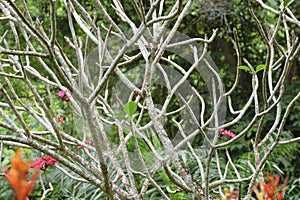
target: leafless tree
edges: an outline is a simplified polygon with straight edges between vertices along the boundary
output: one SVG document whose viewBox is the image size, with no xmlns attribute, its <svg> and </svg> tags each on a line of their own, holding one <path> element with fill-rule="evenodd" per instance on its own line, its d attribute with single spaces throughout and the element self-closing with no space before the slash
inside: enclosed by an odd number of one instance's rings
<svg viewBox="0 0 300 200">
<path fill-rule="evenodd" d="M 289 24 L 293 24 L 300 27 L 300 22 L 288 7 L 282 6 L 278 9 L 270 7 L 261 0 L 249 1 L 249 9 L 267 48 L 265 64 L 261 68 L 263 72 L 262 78 L 257 77 L 256 69 L 249 60 L 242 59 L 236 31 L 234 31 L 233 47 L 236 51 L 238 66 L 246 65 L 252 77 L 252 92 L 242 109 L 236 111 L 231 104 L 237 97 L 232 95 L 238 85 L 241 70 L 237 68 L 235 83 L 229 91 L 224 91 L 221 78 L 216 67 L 207 54 L 207 47 L 215 38 L 218 30 L 212 30 L 212 35 L 201 38 L 190 38 L 178 35 L 177 30 L 194 0 L 178 0 L 172 5 L 165 5 L 163 0 L 151 0 L 147 9 L 141 0 L 131 2 L 140 22 L 132 22 L 132 16 L 128 16 L 120 0 L 112 0 L 113 13 L 99 0 L 95 0 L 94 8 L 102 13 L 110 26 L 97 25 L 97 12 L 93 15 L 76 0 L 64 0 L 71 37 L 64 38 L 71 51 L 67 53 L 58 41 L 56 7 L 56 0 L 49 0 L 50 14 L 50 27 L 46 27 L 38 18 L 34 21 L 25 1 L 0 0 L 1 22 L 6 23 L 8 28 L 0 38 L 0 91 L 0 126 L 3 131 L 0 135 L 1 144 L 31 148 L 51 156 L 57 160 L 57 168 L 74 180 L 92 184 L 103 190 L 109 199 L 143 199 L 150 187 L 156 189 L 164 199 L 170 199 L 170 194 L 182 191 L 193 194 L 197 199 L 211 199 L 214 192 L 224 197 L 223 189 L 224 184 L 235 184 L 250 183 L 245 199 L 250 199 L 253 187 L 262 176 L 262 171 L 272 151 L 279 145 L 287 145 L 294 142 L 299 142 L 300 137 L 282 141 L 281 136 L 287 118 L 300 93 L 293 98 L 283 113 L 282 99 L 286 82 L 292 62 L 298 54 L 300 45 Z M 258 127 L 252 142 L 252 153 L 255 158 L 255 163 L 248 163 L 253 173 L 247 177 L 242 176 L 232 160 L 228 148 L 244 136 L 252 128 L 255 123 Z M 63 123 L 58 121 L 59 113 L 55 100 L 57 91 L 63 91 L 63 96 L 68 98 L 66 103 L 71 106 L 74 126 L 80 134 L 73 134 L 63 128 Z M 209 111 L 208 104 L 196 88 L 185 86 L 187 80 L 199 68 L 208 86 L 212 101 L 210 117 L 206 119 L 203 114 Z M 220 140 L 220 130 L 236 125 L 253 106 L 255 111 L 249 124 L 240 132 L 226 141 Z M 260 4 L 265 10 L 278 16 L 278 23 L 266 27 L 260 21 L 251 7 L 251 2 Z M 152 90 L 158 76 L 167 93 L 160 108 L 156 105 Z M 178 115 L 183 112 L 189 118 L 173 118 L 172 123 L 178 130 L 176 142 L 170 137 L 163 120 L 167 116 Z M 154 178 L 159 170 L 164 170 L 177 189 L 172 190 L 157 183 Z M 198 179 L 188 169 L 187 165 L 183 160 L 182 155 L 185 151 L 190 153 L 198 166 Z M 170 57 L 168 52 L 181 52 L 188 51 L 188 67 L 181 66 Z M 272 127 L 262 136 L 262 130 L 267 114 L 273 111 L 276 112 Z M 124 105 L 133 100 L 138 108 L 138 115 L 122 114 Z M 286 41 L 284 45 L 275 41 L 279 29 L 284 29 Z M 107 127 L 114 127 L 117 133 L 117 142 L 112 142 Z M 149 148 L 148 159 L 141 149 L 138 139 L 142 139 Z M 228 107 L 232 120 L 224 121 L 223 107 Z M 226 164 L 220 165 L 219 152 L 225 152 L 227 159 Z M 203 137 L 203 144 L 197 146 L 191 142 L 197 136 Z M 136 70 L 129 73 L 122 71 L 122 67 L 129 65 L 134 66 Z M 42 129 L 37 130 L 31 127 L 29 118 L 37 122 Z M 229 167 L 233 169 L 237 178 L 233 179 L 227 177 Z M 211 167 L 217 168 L 217 179 L 211 179 Z M 113 88 L 110 78 L 117 75 L 119 82 Z M 181 103 L 179 107 L 170 106 L 175 96 Z M 127 25 L 127 30 L 121 27 L 112 16 L 118 16 L 118 20 Z M 137 177 L 143 180 L 142 188 L 138 189 L 135 181 Z M 151 139 L 153 134 L 157 137 L 160 147 Z M 83 148 L 85 155 L 78 154 L 78 145 Z M 128 146 L 129 141 L 134 144 L 134 153 Z M 199 102 L 200 108 L 193 107 L 193 101 Z M 191 93 L 183 94 L 185 88 L 189 88 Z M 50 190 L 44 189 L 44 199 Z M 28 97 L 23 97 L 24 90 L 28 91 Z M 279 78 L 274 78 L 274 73 L 280 73 Z M 91 136 L 93 144 L 86 142 Z M 202 155 L 196 153 L 200 146 Z M 138 75 L 139 83 L 134 82 Z M 40 84 L 45 91 L 38 89 Z M 38 63 L 38 68 L 32 63 Z M 280 56 L 275 56 L 279 52 Z"/>
</svg>

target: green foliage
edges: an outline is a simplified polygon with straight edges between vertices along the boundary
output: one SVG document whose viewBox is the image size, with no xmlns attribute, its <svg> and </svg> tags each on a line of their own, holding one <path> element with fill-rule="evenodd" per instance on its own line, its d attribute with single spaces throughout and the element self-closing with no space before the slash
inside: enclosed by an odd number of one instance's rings
<svg viewBox="0 0 300 200">
<path fill-rule="evenodd" d="M 244 65 L 238 66 L 238 69 L 240 69 L 250 74 L 252 74 L 256 73 L 265 69 L 266 65 L 265 64 L 261 64 L 257 66 L 255 70 L 256 71 L 254 71 L 247 66 Z"/>
<path fill-rule="evenodd" d="M 215 42 L 209 45 L 209 50 L 221 73 L 227 88 L 232 86 L 235 78 L 236 62 L 235 54 L 231 43 L 233 26 L 237 29 L 241 51 L 241 56 L 254 63 L 256 67 L 253 72 L 248 66 L 242 65 L 236 67 L 250 74 L 257 73 L 265 69 L 265 58 L 266 45 L 257 33 L 257 27 L 249 15 L 246 1 L 224 1 L 224 6 L 217 7 L 211 12 L 205 12 L 205 8 L 209 9 L 216 1 L 198 1 L 193 2 L 191 14 L 187 16 L 178 30 L 192 37 L 201 37 L 205 34 L 210 34 L 212 28 L 219 28 L 219 33 Z M 273 151 L 270 159 L 267 163 L 265 170 L 271 173 L 276 173 L 290 176 L 289 187 L 286 193 L 289 199 L 300 199 L 300 186 L 299 158 L 299 143 L 294 143 L 287 145 L 280 145 Z M 55 188 L 48 199 L 104 199 L 105 195 L 100 189 L 92 185 L 72 180 L 54 167 L 47 172 Z M 248 162 L 254 163 L 254 157 L 245 152 L 245 148 L 252 147 L 249 139 L 257 130 L 256 124 L 249 132 L 229 149 L 235 163 L 242 177 L 246 177 L 252 174 Z M 58 0 L 57 4 L 58 28 L 58 41 L 67 53 L 68 57 L 72 59 L 74 52 L 65 43 L 62 36 L 70 36 L 70 32 L 66 24 L 66 9 L 63 4 L 63 0 Z M 287 121 L 283 134 L 281 140 L 287 140 L 300 133 L 300 106 L 299 101 L 294 107 Z M 34 1 L 27 1 L 30 12 L 34 13 L 33 20 L 39 19 L 44 22 L 43 27 L 49 27 L 49 7 L 47 1 Z M 296 67 L 291 69 L 293 73 L 291 78 L 286 86 L 287 96 L 282 100 L 285 107 L 290 98 L 289 94 L 295 94 L 299 88 L 299 71 Z M 13 85 L 24 103 L 31 103 L 34 108 L 35 100 L 26 85 L 19 81 L 12 80 Z M 251 90 L 248 79 L 242 75 L 243 81 L 239 84 L 240 88 L 236 94 L 237 98 L 234 103 L 237 108 L 243 107 L 245 98 Z M 66 103 L 55 97 L 58 88 L 51 87 L 50 89 L 53 93 L 54 107 L 58 114 L 71 118 L 71 109 Z M 189 150 L 181 152 L 181 158 L 189 167 L 196 180 L 200 181 L 199 167 Z M 209 102 L 209 95 L 200 73 L 192 73 L 190 83 L 201 91 L 206 102 Z M 171 190 L 175 189 L 165 171 L 161 170 L 155 177 L 155 181 L 166 191 L 167 185 Z M 272 25 L 276 23 L 278 16 L 261 10 L 257 5 L 253 5 L 258 16 L 261 20 Z M 44 128 L 33 116 L 20 112 L 31 130 L 40 131 Z M 49 96 L 46 91 L 46 83 L 32 81 L 34 86 L 38 90 L 46 104 L 50 108 Z M 0 183 L 0 199 L 11 199 L 12 191 L 2 177 Z M 10 159 L 14 154 L 14 150 L 4 148 L 2 159 L 2 168 L 8 168 Z M 128 116 L 133 117 L 137 109 L 136 102 L 130 101 L 124 105 L 124 111 Z M 144 199 L 161 199 L 161 195 L 152 184 Z M 159 103 L 163 97 L 164 88 L 157 86 L 153 86 L 153 98 Z M 152 155 L 149 148 L 142 139 L 138 138 L 139 143 L 143 156 L 150 158 Z M 232 130 L 236 133 L 242 130 L 249 122 L 252 116 L 249 112 L 237 127 Z M 126 3 L 125 9 L 136 25 L 140 23 L 138 16 L 132 15 L 133 9 L 130 3 Z M 170 195 L 171 200 L 182 199 L 192 199 L 190 194 L 182 192 Z M 155 149 L 160 149 L 162 146 L 156 134 L 149 133 L 149 137 L 154 145 Z M 218 174 L 216 161 L 212 160 L 210 180 L 215 180 Z M 293 6 L 297 8 L 300 6 L 298 1 L 284 0 L 282 4 L 284 8 Z M 188 66 L 184 60 L 173 54 L 169 57 L 184 68 Z M 227 161 L 224 151 L 220 151 L 220 167 L 224 171 Z M 112 134 L 117 135 L 117 128 L 106 127 L 114 144 L 117 137 Z M 71 134 L 78 135 L 76 127 L 72 127 L 72 123 L 67 121 L 61 129 L 71 128 Z M 33 198 L 40 198 L 42 189 L 39 181 L 33 193 Z M 200 159 L 204 159 L 206 152 L 202 151 L 203 147 L 199 146 L 195 150 Z M 109 24 L 103 17 L 103 13 L 97 10 L 99 17 L 97 24 Z M 114 20 L 119 24 L 122 30 L 126 30 L 126 25 L 117 16 L 113 16 Z M 81 1 L 84 6 L 89 8 L 92 16 L 93 1 Z M 285 37 L 284 30 L 280 28 L 277 39 L 280 45 L 281 38 Z M 6 38 L 12 47 L 15 46 L 12 35 L 8 34 Z M 233 169 L 229 167 L 228 177 L 236 178 Z M 47 72 L 40 70 L 40 66 L 36 63 L 35 67 L 42 75 L 46 76 Z M 134 151 L 134 141 L 128 141 L 129 150 Z M 11 111 L 10 117 L 19 126 L 21 125 Z M 168 134 L 178 131 L 167 126 Z M 178 101 L 172 100 L 171 105 L 179 107 Z M 274 141 L 274 137 L 270 142 L 262 148 L 268 148 Z M 0 31 L 1 36 L 6 29 L 0 21 L 2 27 Z M 247 183 L 242 183 L 242 192 L 247 188 Z M 270 0 L 271 4 L 278 6 L 277 1 Z M 131 66 L 120 69 L 125 73 Z M 142 183 L 144 178 L 138 176 L 138 182 Z M 165 5 L 171 5 L 172 1 L 168 0 Z M 104 5 L 109 5 L 110 1 L 104 1 Z M 1 129 L 6 134 L 12 134 L 8 131 Z M 127 126 L 126 135 L 131 131 Z M 111 166 L 112 176 L 116 175 Z M 299 60 L 295 60 L 295 66 L 299 64 Z M 1 76 L 1 83 L 6 84 Z M 5 59 L 2 53 L 0 59 Z M 132 158 L 134 163 L 138 158 Z M 109 6 L 110 12 L 114 9 Z M 31 152 L 32 157 L 37 156 Z M 138 184 L 139 190 L 142 184 Z M 47 182 L 44 176 L 43 181 Z M 123 115 L 120 119 L 125 119 Z M 2 93 L 0 99 L 3 99 Z M 0 120 L 4 121 L 1 116 Z"/>
<path fill-rule="evenodd" d="M 284 0 L 281 4 L 279 8 L 282 10 L 285 10 L 287 7 L 288 6 L 294 1 L 291 0 Z"/>
<path fill-rule="evenodd" d="M 128 116 L 132 117 L 132 115 L 136 112 L 137 108 L 137 104 L 133 101 L 131 101 L 127 103 L 124 105 L 124 111 Z"/>
<path fill-rule="evenodd" d="M 266 165 L 266 170 L 270 171 L 270 172 L 282 174 L 293 175 L 294 171 L 295 171 L 297 166 L 293 166 L 292 164 L 292 160 L 296 158 L 296 157 L 299 153 L 300 145 L 299 143 L 292 143 L 288 145 L 280 145 L 276 148 L 274 150 L 269 160 L 267 161 L 269 162 L 267 166 Z M 285 141 L 286 140 L 292 139 L 293 137 L 292 133 L 290 131 L 286 131 L 282 133 L 282 135 L 281 140 Z M 273 144 L 274 140 L 271 136 L 268 146 Z"/>
<path fill-rule="evenodd" d="M 288 5 L 292 0 L 284 0 L 284 7 L 287 7 Z"/>
<path fill-rule="evenodd" d="M 238 69 L 240 69 L 251 74 L 253 74 L 253 73 L 249 67 L 247 66 L 243 66 L 245 65 L 241 66 L 238 66 Z"/>
<path fill-rule="evenodd" d="M 266 65 L 265 64 L 261 64 L 257 66 L 255 71 L 256 73 L 265 69 Z"/>
<path fill-rule="evenodd" d="M 292 200 L 298 200 L 300 197 L 300 178 L 296 179 L 295 179 L 288 184 L 289 186 L 286 192 L 287 198 L 287 199 Z"/>
</svg>

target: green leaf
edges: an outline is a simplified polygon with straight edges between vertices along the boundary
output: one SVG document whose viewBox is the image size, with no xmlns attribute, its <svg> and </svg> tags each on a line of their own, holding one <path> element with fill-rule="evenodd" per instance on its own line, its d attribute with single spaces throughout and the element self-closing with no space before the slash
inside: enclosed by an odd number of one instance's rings
<svg viewBox="0 0 300 200">
<path fill-rule="evenodd" d="M 252 74 L 256 73 L 253 71 L 247 66 L 241 65 L 243 66 L 238 66 L 238 69 L 240 69 L 244 71 L 250 73 L 248 74 Z"/>
<path fill-rule="evenodd" d="M 257 66 L 256 69 L 256 73 L 265 69 L 266 65 L 265 64 L 261 64 Z"/>
<path fill-rule="evenodd" d="M 135 112 L 137 109 L 137 104 L 133 101 L 129 101 L 131 102 L 126 103 L 124 107 L 124 112 L 131 117 Z"/>
<path fill-rule="evenodd" d="M 282 174 L 284 174 L 284 173 L 277 164 L 274 163 L 272 164 L 273 168 L 274 168 L 279 172 Z"/>
<path fill-rule="evenodd" d="M 245 65 L 241 66 L 237 66 L 239 67 L 237 68 L 247 72 L 251 72 L 250 68 L 247 66 L 243 66 Z"/>
</svg>

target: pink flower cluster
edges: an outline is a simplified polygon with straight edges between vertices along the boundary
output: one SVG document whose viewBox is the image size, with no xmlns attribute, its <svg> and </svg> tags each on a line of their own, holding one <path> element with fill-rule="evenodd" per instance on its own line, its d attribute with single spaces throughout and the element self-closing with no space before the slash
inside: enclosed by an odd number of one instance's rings
<svg viewBox="0 0 300 200">
<path fill-rule="evenodd" d="M 84 142 L 87 144 L 92 145 L 93 141 L 93 139 L 88 139 Z M 85 148 L 84 147 L 80 145 L 80 146 L 77 147 L 78 150 Z"/>
<path fill-rule="evenodd" d="M 228 136 L 234 138 L 236 135 L 232 132 L 230 130 L 226 130 L 222 129 L 220 131 L 222 135 Z"/>
<path fill-rule="evenodd" d="M 45 156 L 43 157 L 37 158 L 34 162 L 30 167 L 31 168 L 40 168 L 38 169 L 45 170 L 48 166 L 52 165 L 54 165 L 58 162 L 56 160 L 49 156 Z"/>
<path fill-rule="evenodd" d="M 69 98 L 64 91 L 59 91 L 57 94 L 57 96 L 65 100 L 66 102 L 69 101 Z"/>
<path fill-rule="evenodd" d="M 65 122 L 64 121 L 62 117 L 60 116 L 59 115 L 57 121 L 61 123 Z"/>
</svg>

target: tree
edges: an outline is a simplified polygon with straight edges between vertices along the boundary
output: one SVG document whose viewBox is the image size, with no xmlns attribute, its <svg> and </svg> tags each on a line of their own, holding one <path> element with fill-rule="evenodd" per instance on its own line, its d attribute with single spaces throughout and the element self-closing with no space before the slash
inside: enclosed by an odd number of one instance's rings
<svg viewBox="0 0 300 200">
<path fill-rule="evenodd" d="M 253 63 L 242 56 L 236 28 L 233 41 L 237 62 L 235 82 L 226 91 L 217 67 L 207 53 L 208 47 L 217 35 L 217 29 L 211 30 L 211 34 L 192 38 L 180 33 L 178 29 L 194 4 L 193 0 L 183 1 L 133 1 L 126 3 L 116 0 L 111 4 L 97 0 L 92 3 L 83 3 L 76 0 L 57 1 L 51 0 L 44 10 L 50 10 L 42 22 L 26 2 L 0 1 L 2 27 L 6 27 L 0 41 L 1 61 L 0 65 L 1 89 L 0 115 L 1 139 L 3 146 L 17 146 L 36 150 L 56 160 L 56 168 L 74 180 L 93 185 L 101 190 L 108 199 L 149 199 L 153 193 L 165 199 L 182 198 L 214 199 L 220 196 L 225 199 L 229 198 L 225 188 L 231 185 L 236 188 L 234 195 L 250 200 L 255 185 L 263 180 L 263 169 L 275 148 L 299 142 L 299 137 L 286 138 L 287 132 L 284 128 L 287 118 L 300 94 L 298 92 L 290 101 L 285 109 L 282 105 L 282 100 L 286 94 L 285 87 L 292 64 L 299 52 L 299 42 L 291 27 L 300 25 L 289 6 L 294 2 L 286 0 L 277 7 L 268 5 L 259 0 L 248 2 L 251 15 L 255 21 L 266 52 L 262 63 Z M 233 103 L 237 97 L 233 94 L 240 82 L 241 73 L 251 78 L 251 93 L 244 105 L 234 108 Z M 240 163 L 235 161 L 244 159 L 235 153 L 235 160 L 230 150 L 250 132 L 255 132 L 251 137 L 251 146 L 247 147 L 249 158 Z M 267 12 L 276 15 L 277 19 L 275 23 L 264 26 L 251 6 L 255 2 Z M 58 28 L 58 14 L 62 15 L 66 9 L 65 30 L 69 32 L 61 32 Z M 249 112 L 248 121 L 241 130 L 233 131 L 235 126 L 242 124 Z M 47 197 L 49 190 L 43 188 L 43 198 Z M 35 162 L 35 165 L 46 171 L 45 166 Z M 200 83 L 208 89 L 195 88 Z"/>
</svg>

